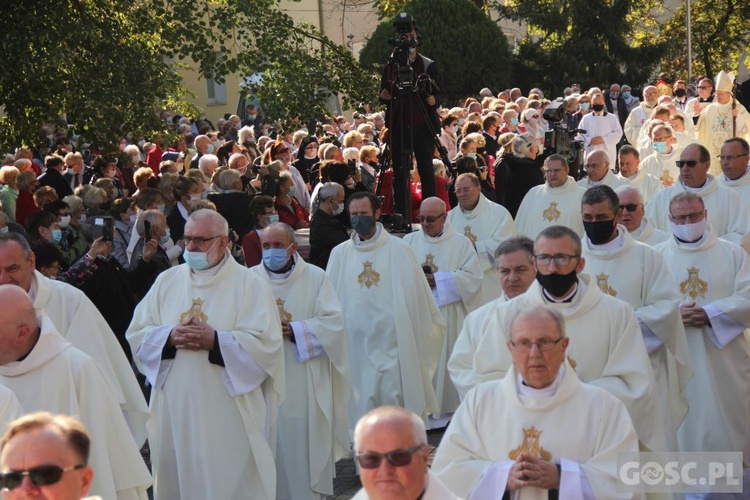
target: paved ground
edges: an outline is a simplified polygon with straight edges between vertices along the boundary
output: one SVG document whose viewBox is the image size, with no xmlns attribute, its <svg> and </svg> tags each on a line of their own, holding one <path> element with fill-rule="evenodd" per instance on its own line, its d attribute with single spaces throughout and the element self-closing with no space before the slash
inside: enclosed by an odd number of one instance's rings
<svg viewBox="0 0 750 500">
<path fill-rule="evenodd" d="M 350 456 L 339 461 L 336 465 L 336 473 L 337 477 L 334 480 L 334 500 L 347 500 L 352 498 L 361 487 L 360 479 L 356 474 L 353 460 Z M 435 451 L 443 436 L 445 429 L 436 429 L 438 430 L 428 431 L 428 442 L 430 446 L 430 464 L 434 457 Z"/>
</svg>

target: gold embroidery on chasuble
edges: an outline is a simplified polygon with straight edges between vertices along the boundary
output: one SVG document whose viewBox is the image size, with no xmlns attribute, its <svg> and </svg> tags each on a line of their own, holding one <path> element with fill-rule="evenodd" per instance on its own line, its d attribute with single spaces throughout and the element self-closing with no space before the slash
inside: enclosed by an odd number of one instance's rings
<svg viewBox="0 0 750 500">
<path fill-rule="evenodd" d="M 425 261 L 421 264 L 422 268 L 426 266 L 431 268 L 433 274 L 437 272 L 439 268 L 438 267 L 434 262 L 434 255 L 428 253 L 425 257 Z"/>
<path fill-rule="evenodd" d="M 708 290 L 708 283 L 700 279 L 699 274 L 699 269 L 694 267 L 688 269 L 688 278 L 680 284 L 680 291 L 683 295 L 687 295 L 694 300 L 699 296 L 704 297 Z"/>
<path fill-rule="evenodd" d="M 510 451 L 509 456 L 510 460 L 517 460 L 522 453 L 528 454 L 534 458 L 540 458 L 548 461 L 552 459 L 552 454 L 539 445 L 539 437 L 544 432 L 533 427 L 523 430 L 524 435 L 522 444 L 518 447 Z"/>
<path fill-rule="evenodd" d="M 575 370 L 577 366 L 577 363 L 572 357 L 568 356 L 567 358 L 568 362 L 573 369 Z"/>
<path fill-rule="evenodd" d="M 372 287 L 373 285 L 377 286 L 380 280 L 380 274 L 374 270 L 370 261 L 365 261 L 363 264 L 363 270 L 358 276 L 358 282 L 360 286 L 364 286 L 368 288 Z"/>
<path fill-rule="evenodd" d="M 543 210 L 542 217 L 549 222 L 557 222 L 562 214 L 557 207 L 559 203 L 555 202 L 550 202 L 550 206 L 547 209 Z"/>
<path fill-rule="evenodd" d="M 186 312 L 182 313 L 179 320 L 181 324 L 187 323 L 191 318 L 195 318 L 199 322 L 203 323 L 207 323 L 208 317 L 202 310 L 202 305 L 204 304 L 204 300 L 197 298 L 192 300 L 192 304 L 190 308 Z"/>
<path fill-rule="evenodd" d="M 285 302 L 283 299 L 279 298 L 276 301 L 279 313 L 281 319 L 290 322 L 292 321 L 292 314 L 287 312 L 284 307 Z"/>
<path fill-rule="evenodd" d="M 476 244 L 478 237 L 472 233 L 472 227 L 468 225 L 464 227 L 464 235 L 471 240 L 474 245 Z"/>
<path fill-rule="evenodd" d="M 601 291 L 614 297 L 618 296 L 617 295 L 617 291 L 609 286 L 608 281 L 609 275 L 602 273 L 596 276 L 597 284 Z"/>
<path fill-rule="evenodd" d="M 669 171 L 670 170 L 664 169 L 660 180 L 661 180 L 663 185 L 666 186 L 671 186 L 674 182 L 674 178 L 670 175 Z"/>
</svg>

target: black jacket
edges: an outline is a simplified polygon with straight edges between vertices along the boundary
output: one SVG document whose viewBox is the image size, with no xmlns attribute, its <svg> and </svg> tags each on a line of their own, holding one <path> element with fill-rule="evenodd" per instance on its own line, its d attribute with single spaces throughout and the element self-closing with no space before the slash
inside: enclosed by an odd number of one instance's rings
<svg viewBox="0 0 750 500">
<path fill-rule="evenodd" d="M 227 220 L 230 229 L 236 232 L 241 240 L 244 235 L 252 229 L 253 223 L 249 209 L 249 204 L 254 197 L 244 192 L 234 191 L 208 195 L 208 200 L 215 204 L 218 212 Z"/>
<path fill-rule="evenodd" d="M 337 245 L 349 239 L 349 236 L 345 227 L 336 217 L 329 215 L 322 210 L 318 209 L 313 215 L 310 225 L 309 233 L 310 249 L 308 260 L 311 263 L 325 270 L 332 250 Z"/>
<path fill-rule="evenodd" d="M 508 153 L 497 162 L 495 170 L 495 190 L 497 197 L 497 202 L 505 207 L 515 219 L 518 210 L 523 199 L 530 189 L 545 182 L 545 178 L 539 162 L 526 157 L 520 158 Z"/>
</svg>

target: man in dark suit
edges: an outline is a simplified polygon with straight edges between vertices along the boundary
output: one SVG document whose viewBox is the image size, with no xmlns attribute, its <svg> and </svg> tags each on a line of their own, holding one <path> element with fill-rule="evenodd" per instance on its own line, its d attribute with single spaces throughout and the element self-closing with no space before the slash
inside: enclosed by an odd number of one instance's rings
<svg viewBox="0 0 750 500">
<path fill-rule="evenodd" d="M 322 186 L 318 194 L 318 207 L 312 217 L 310 225 L 310 252 L 308 262 L 326 270 L 332 248 L 350 238 L 345 227 L 337 218 L 344 210 L 345 199 L 343 186 L 334 182 L 329 182 Z"/>
<path fill-rule="evenodd" d="M 620 85 L 616 83 L 613 83 L 610 88 L 609 94 L 605 99 L 605 105 L 609 113 L 612 113 L 617 115 L 621 125 L 624 130 L 624 125 L 629 113 L 628 112 L 626 103 L 620 92 Z"/>
<path fill-rule="evenodd" d="M 55 191 L 60 199 L 66 196 L 73 194 L 69 181 L 66 181 L 62 173 L 65 166 L 65 163 L 62 157 L 54 155 L 50 155 L 45 160 L 45 172 L 37 178 L 41 186 L 49 186 L 56 190 Z"/>
</svg>

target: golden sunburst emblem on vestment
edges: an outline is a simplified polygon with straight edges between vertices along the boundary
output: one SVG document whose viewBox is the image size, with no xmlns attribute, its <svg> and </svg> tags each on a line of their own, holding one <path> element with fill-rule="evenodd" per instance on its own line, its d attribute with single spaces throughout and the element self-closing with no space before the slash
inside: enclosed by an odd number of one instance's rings
<svg viewBox="0 0 750 500">
<path fill-rule="evenodd" d="M 421 264 L 422 268 L 426 266 L 431 268 L 433 274 L 438 271 L 438 267 L 434 262 L 434 255 L 428 253 L 425 257 L 425 261 Z"/>
<path fill-rule="evenodd" d="M 510 460 L 517 460 L 522 453 L 529 455 L 534 458 L 540 458 L 547 461 L 551 460 L 552 455 L 539 444 L 539 438 L 543 431 L 538 430 L 533 426 L 527 429 L 525 427 L 523 430 L 524 435 L 522 444 L 518 447 L 510 451 L 509 456 Z"/>
<path fill-rule="evenodd" d="M 373 263 L 369 261 L 365 261 L 363 264 L 363 270 L 358 276 L 358 282 L 361 286 L 365 286 L 369 288 L 374 285 L 377 286 L 380 280 L 380 274 L 373 269 Z"/>
<path fill-rule="evenodd" d="M 618 296 L 617 295 L 617 291 L 609 286 L 608 281 L 609 276 L 604 273 L 600 273 L 602 274 L 596 275 L 597 284 L 601 291 L 614 297 Z"/>
<path fill-rule="evenodd" d="M 699 296 L 704 297 L 708 290 L 708 283 L 700 279 L 699 274 L 699 269 L 694 267 L 688 269 L 688 278 L 680 284 L 680 291 L 683 295 L 687 295 L 694 300 Z"/>
<path fill-rule="evenodd" d="M 550 222 L 557 222 L 561 216 L 561 212 L 559 211 L 557 202 L 550 202 L 550 206 L 544 210 L 542 215 L 544 219 Z"/>
<path fill-rule="evenodd" d="M 205 301 L 200 298 L 196 298 L 192 300 L 192 304 L 190 308 L 186 311 L 180 315 L 180 320 L 179 320 L 181 324 L 187 323 L 191 318 L 195 318 L 198 322 L 202 323 L 206 323 L 208 319 L 207 315 L 202 311 L 202 307 Z"/>
</svg>

